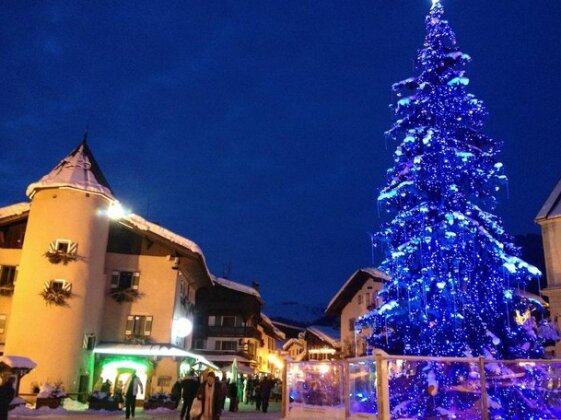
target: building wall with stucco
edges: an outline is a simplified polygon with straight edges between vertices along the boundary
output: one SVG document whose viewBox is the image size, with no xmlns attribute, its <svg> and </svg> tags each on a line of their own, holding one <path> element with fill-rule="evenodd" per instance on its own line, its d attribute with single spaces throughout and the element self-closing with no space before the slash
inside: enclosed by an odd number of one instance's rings
<svg viewBox="0 0 561 420">
<path fill-rule="evenodd" d="M 4 346 L 6 339 L 11 317 L 9 315 L 11 311 L 13 291 L 9 290 L 0 293 L 0 317 L 2 317 L 3 328 L 0 329 L 0 345 Z M 0 248 L 0 266 L 15 267 L 18 272 L 21 258 L 21 249 Z"/>
<path fill-rule="evenodd" d="M 547 288 L 542 291 L 544 295 L 548 297 L 549 301 L 551 318 L 555 323 L 559 331 L 561 331 L 561 217 L 554 218 L 538 221 L 541 227 L 546 267 L 547 284 Z M 561 357 L 561 340 L 556 342 L 554 352 L 556 357 Z"/>
<path fill-rule="evenodd" d="M 341 313 L 341 341 L 343 348 L 343 352 L 348 356 L 361 355 L 365 353 L 366 349 L 366 343 L 362 337 L 355 335 L 354 322 L 357 318 L 369 312 L 369 310 L 379 305 L 380 301 L 377 297 L 377 293 L 381 288 L 383 284 L 379 281 L 369 278 L 360 289 L 344 307 Z"/>
<path fill-rule="evenodd" d="M 71 390 L 77 390 L 79 383 L 79 373 L 89 371 L 91 354 L 82 349 L 83 335 L 88 333 L 99 335 L 104 301 L 104 265 L 109 223 L 107 219 L 99 216 L 99 211 L 108 208 L 109 200 L 103 196 L 70 189 L 45 189 L 39 191 L 33 196 L 21 256 L 16 286 L 13 294 L 8 333 L 6 339 L 5 354 L 27 355 L 37 363 L 37 367 L 22 382 L 23 387 L 34 382 L 62 382 Z M 41 295 L 47 285 L 53 280 L 62 280 L 71 286 L 71 295 L 64 306 L 49 305 Z M 45 255 L 49 250 L 50 244 L 59 239 L 68 240 L 77 245 L 76 260 L 54 263 Z"/>
</svg>

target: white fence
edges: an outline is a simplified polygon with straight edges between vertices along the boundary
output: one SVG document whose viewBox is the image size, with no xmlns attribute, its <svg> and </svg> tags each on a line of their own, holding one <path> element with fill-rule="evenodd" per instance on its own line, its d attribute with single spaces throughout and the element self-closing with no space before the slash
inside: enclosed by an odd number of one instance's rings
<svg viewBox="0 0 561 420">
<path fill-rule="evenodd" d="M 429 413 L 431 418 L 478 419 L 561 419 L 561 360 L 490 360 L 482 358 L 442 358 L 388 355 L 378 350 L 374 356 L 329 362 L 288 362 L 285 370 L 283 418 L 292 419 L 378 419 L 385 420 L 409 417 L 423 418 L 422 412 Z"/>
</svg>

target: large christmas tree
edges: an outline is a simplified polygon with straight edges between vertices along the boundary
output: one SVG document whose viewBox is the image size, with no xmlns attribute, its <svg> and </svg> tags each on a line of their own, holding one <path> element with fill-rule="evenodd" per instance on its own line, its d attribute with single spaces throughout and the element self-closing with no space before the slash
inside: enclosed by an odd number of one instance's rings
<svg viewBox="0 0 561 420">
<path fill-rule="evenodd" d="M 471 58 L 459 50 L 454 32 L 443 17 L 444 7 L 438 0 L 433 0 L 433 5 L 426 19 L 426 38 L 417 58 L 417 75 L 392 85 L 397 97 L 395 124 L 386 134 L 398 143 L 394 156 L 395 165 L 387 171 L 387 183 L 378 197 L 380 208 L 394 215 L 378 234 L 378 240 L 388 254 L 380 268 L 391 277 L 379 295 L 384 304 L 360 320 L 359 325 L 369 327 L 372 332 L 369 343 L 392 354 L 439 356 L 483 356 L 489 359 L 540 358 L 543 354 L 542 344 L 528 318 L 530 303 L 521 292 L 530 281 L 540 278 L 540 271 L 519 258 L 519 253 L 498 217 L 491 213 L 496 204 L 496 194 L 507 185 L 503 165 L 497 159 L 501 144 L 482 132 L 487 113 L 483 103 L 467 90 L 469 82 L 464 69 Z M 428 366 L 419 377 L 417 401 L 402 412 L 411 415 L 427 415 L 426 386 L 431 382 L 454 386 L 464 380 L 465 371 L 451 371 Z M 493 402 L 500 406 L 503 399 L 515 397 L 511 392 L 496 391 Z M 523 410 L 524 402 L 510 403 L 509 413 Z M 457 404 L 450 401 L 432 401 L 432 408 Z"/>
</svg>

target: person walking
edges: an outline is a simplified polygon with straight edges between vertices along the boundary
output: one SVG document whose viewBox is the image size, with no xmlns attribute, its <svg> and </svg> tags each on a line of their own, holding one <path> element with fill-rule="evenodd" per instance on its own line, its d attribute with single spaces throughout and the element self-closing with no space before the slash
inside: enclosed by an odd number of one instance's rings
<svg viewBox="0 0 561 420">
<path fill-rule="evenodd" d="M 254 382 L 254 399 L 255 397 L 256 410 L 259 411 L 261 410 L 262 397 L 261 394 L 261 386 L 262 382 L 260 378 L 257 377 Z"/>
<path fill-rule="evenodd" d="M 15 392 L 13 384 L 14 382 L 14 378 L 10 376 L 7 380 L 0 385 L 0 420 L 8 420 L 8 412 L 10 404 L 13 399 L 15 395 Z"/>
<path fill-rule="evenodd" d="M 198 418 L 201 420 L 220 420 L 221 410 L 220 406 L 221 402 L 221 387 L 219 383 L 217 383 L 214 372 L 210 372 L 207 376 L 206 380 L 200 385 L 199 391 L 197 397 L 202 401 L 202 415 Z"/>
<path fill-rule="evenodd" d="M 194 369 L 191 369 L 187 377 L 184 378 L 181 382 L 181 389 L 183 400 L 183 404 L 180 416 L 181 420 L 185 418 L 189 419 L 189 415 L 194 399 L 196 396 L 199 389 L 200 383 L 198 376 L 196 374 Z"/>
<path fill-rule="evenodd" d="M 144 389 L 143 385 L 139 378 L 136 375 L 136 371 L 133 370 L 127 386 L 126 387 L 125 401 L 126 407 L 125 412 L 127 420 L 132 414 L 133 419 L 135 416 L 136 397 L 138 392 L 143 393 Z"/>
<path fill-rule="evenodd" d="M 219 382 L 221 391 L 221 406 L 222 412 L 225 408 L 225 401 L 228 394 L 228 382 L 225 373 L 221 381 Z"/>
<path fill-rule="evenodd" d="M 238 393 L 238 389 L 236 380 L 232 378 L 230 382 L 228 391 L 228 395 L 230 399 L 229 411 L 234 412 L 238 411 L 238 401 L 237 397 Z"/>
<path fill-rule="evenodd" d="M 262 384 L 261 385 L 261 404 L 263 413 L 266 413 L 268 409 L 269 401 L 271 395 L 271 391 L 273 386 L 273 382 L 269 376 L 266 376 L 263 380 Z"/>
</svg>

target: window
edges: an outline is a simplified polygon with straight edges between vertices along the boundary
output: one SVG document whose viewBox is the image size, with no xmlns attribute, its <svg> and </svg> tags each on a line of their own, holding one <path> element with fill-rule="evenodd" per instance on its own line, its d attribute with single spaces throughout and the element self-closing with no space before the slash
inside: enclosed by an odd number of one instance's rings
<svg viewBox="0 0 561 420">
<path fill-rule="evenodd" d="M 0 266 L 0 288 L 13 288 L 15 282 L 17 270 L 17 266 Z"/>
<path fill-rule="evenodd" d="M 4 334 L 6 327 L 6 323 L 7 315 L 1 314 L 0 315 L 0 334 Z"/>
<path fill-rule="evenodd" d="M 199 339 L 193 339 L 193 348 L 196 349 L 205 349 L 206 347 L 206 341 L 207 340 L 198 338 Z"/>
<path fill-rule="evenodd" d="M 216 324 L 216 316 L 209 316 L 208 321 L 208 325 L 211 326 L 215 326 Z"/>
<path fill-rule="evenodd" d="M 113 271 L 111 279 L 111 289 L 122 289 L 120 290 L 129 289 L 139 289 L 140 272 L 124 271 Z"/>
<path fill-rule="evenodd" d="M 234 316 L 223 316 L 222 319 L 222 326 L 227 327 L 234 327 L 236 322 L 236 317 Z"/>
<path fill-rule="evenodd" d="M 362 304 L 362 296 L 360 293 L 358 296 L 358 303 L 359 305 Z"/>
<path fill-rule="evenodd" d="M 16 222 L 0 227 L 0 247 L 3 248 L 21 249 L 23 244 L 27 222 L 27 220 L 24 221 Z"/>
<path fill-rule="evenodd" d="M 68 253 L 70 249 L 71 241 L 62 239 L 57 239 L 55 242 L 55 249 L 57 252 Z"/>
<path fill-rule="evenodd" d="M 125 336 L 146 337 L 151 336 L 151 331 L 153 318 L 152 316 L 138 315 L 128 315 L 127 320 L 125 331 Z"/>
<path fill-rule="evenodd" d="M 96 339 L 94 334 L 84 334 L 82 348 L 86 350 L 93 350 L 95 347 Z"/>
<path fill-rule="evenodd" d="M 355 318 L 350 318 L 349 321 L 349 331 L 353 332 L 355 328 Z"/>
<path fill-rule="evenodd" d="M 371 304 L 370 297 L 370 293 L 366 293 L 364 296 L 364 300 L 366 305 L 369 306 Z"/>
<path fill-rule="evenodd" d="M 66 292 L 70 293 L 72 288 L 72 287 L 71 283 L 65 280 L 61 279 L 54 279 L 49 282 L 50 289 L 53 291 L 58 292 Z"/>
<path fill-rule="evenodd" d="M 216 341 L 215 344 L 215 350 L 233 351 L 237 351 L 237 342 L 235 341 Z"/>
<path fill-rule="evenodd" d="M 160 387 L 167 387 L 171 386 L 171 382 L 172 378 L 171 376 L 159 376 L 157 380 L 157 386 Z"/>
</svg>

